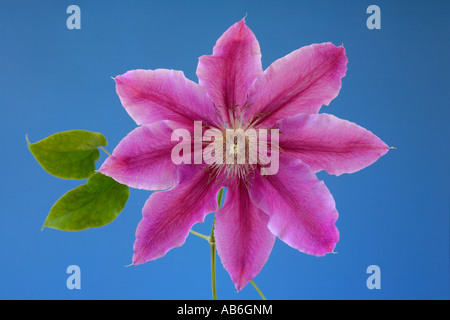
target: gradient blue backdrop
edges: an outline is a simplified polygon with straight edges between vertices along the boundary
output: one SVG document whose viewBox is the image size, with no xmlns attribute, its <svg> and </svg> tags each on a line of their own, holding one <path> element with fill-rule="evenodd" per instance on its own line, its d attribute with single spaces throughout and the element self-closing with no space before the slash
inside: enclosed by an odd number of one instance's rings
<svg viewBox="0 0 450 320">
<path fill-rule="evenodd" d="M 114 222 L 102 228 L 73 233 L 40 228 L 49 210 L 60 196 L 81 182 L 61 180 L 46 173 L 27 150 L 25 134 L 34 142 L 60 130 L 83 129 L 101 132 L 108 138 L 110 152 L 135 125 L 120 104 L 111 77 L 133 69 L 173 68 L 184 71 L 188 78 L 197 81 L 195 73 L 198 56 L 211 53 L 217 38 L 231 25 L 244 17 L 260 42 L 264 69 L 277 59 L 304 45 L 329 41 L 337 45 L 344 44 L 349 58 L 348 70 L 339 96 L 323 111 L 357 123 L 371 130 L 391 146 L 397 147 L 373 165 L 355 174 L 338 177 L 319 174 L 334 195 L 340 216 L 337 222 L 341 237 L 334 254 L 319 258 L 300 253 L 277 240 L 269 260 L 255 281 L 269 299 L 449 299 L 449 291 L 449 48 L 449 1 L 97 1 L 0 1 L 0 77 L 1 129 L 0 299 L 207 299 L 211 298 L 209 247 L 204 240 L 190 235 L 184 246 L 170 251 L 164 258 L 139 266 L 123 267 L 131 262 L 135 228 L 141 217 L 141 209 L 150 192 L 132 189 L 126 208 Z M 251 284 L 237 294 L 219 259 L 217 270 L 219 299 L 260 299 Z M 366 8 L 373 3 L 381 7 L 382 30 L 366 29 Z M 81 30 L 68 30 L 66 8 L 73 3 L 81 7 Z M 66 269 L 71 263 L 81 267 L 81 290 L 68 290 Z M 381 290 L 368 290 L 366 268 L 373 264 L 381 267 Z M 212 223 L 211 214 L 203 225 L 195 225 L 195 230 L 208 234 Z"/>
</svg>

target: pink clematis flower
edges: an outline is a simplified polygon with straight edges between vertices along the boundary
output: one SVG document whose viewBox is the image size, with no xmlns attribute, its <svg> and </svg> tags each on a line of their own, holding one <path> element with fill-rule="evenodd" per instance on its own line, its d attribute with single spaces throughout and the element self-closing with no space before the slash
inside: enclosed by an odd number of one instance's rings
<svg viewBox="0 0 450 320">
<path fill-rule="evenodd" d="M 338 94 L 347 69 L 345 49 L 329 43 L 315 44 L 301 48 L 276 61 L 263 72 L 262 68 L 260 48 L 255 36 L 242 20 L 230 27 L 218 40 L 211 55 L 200 57 L 197 70 L 199 84 L 186 79 L 183 72 L 163 69 L 151 70 L 133 70 L 115 78 L 117 92 L 125 109 L 139 126 L 125 137 L 101 167 L 101 172 L 130 187 L 152 190 L 169 190 L 152 194 L 143 207 L 143 218 L 137 227 L 134 247 L 133 264 L 140 264 L 162 257 L 171 249 L 183 245 L 194 223 L 203 222 L 207 213 L 216 212 L 215 236 L 218 253 L 237 290 L 241 289 L 260 272 L 267 260 L 277 237 L 292 247 L 311 255 L 322 256 L 333 251 L 340 236 L 335 225 L 338 216 L 333 198 L 325 184 L 317 179 L 315 173 L 322 170 L 335 175 L 355 172 L 371 164 L 388 151 L 388 146 L 371 132 L 355 124 L 328 114 L 318 114 L 322 105 L 328 105 Z M 179 142 L 171 139 L 174 128 L 183 128 L 194 135 L 194 121 L 202 121 L 203 129 L 213 128 L 222 132 L 230 128 L 279 129 L 279 168 L 276 174 L 263 176 L 261 163 L 251 164 L 174 164 L 170 153 Z M 219 211 L 216 200 L 218 191 L 223 187 L 228 187 L 224 205 Z"/>
</svg>

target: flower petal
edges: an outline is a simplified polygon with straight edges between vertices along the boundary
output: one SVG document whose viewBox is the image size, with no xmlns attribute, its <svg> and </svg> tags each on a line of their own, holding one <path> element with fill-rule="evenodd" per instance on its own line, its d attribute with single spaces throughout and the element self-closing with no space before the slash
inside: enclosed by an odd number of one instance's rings
<svg viewBox="0 0 450 320">
<path fill-rule="evenodd" d="M 159 122 L 152 124 L 139 127 L 130 132 L 118 145 L 114 150 L 111 156 L 106 159 L 99 171 L 106 175 L 111 177 L 120 183 L 136 188 L 150 190 L 161 190 L 173 187 L 177 181 L 177 171 L 179 166 L 173 163 L 171 156 L 172 147 L 179 142 L 171 142 L 171 137 L 172 131 L 165 122 Z"/>
<path fill-rule="evenodd" d="M 371 132 L 351 122 L 326 114 L 301 114 L 281 120 L 279 128 L 281 132 L 280 137 L 280 146 L 283 151 L 284 156 L 294 157 L 299 159 L 304 163 L 310 166 L 313 171 L 325 170 L 330 174 L 339 175 L 343 173 L 352 173 L 364 168 L 372 164 L 388 151 L 389 147 L 381 140 Z"/>
<path fill-rule="evenodd" d="M 244 119 L 245 122 L 258 120 L 259 124 L 271 125 L 278 120 L 301 113 L 317 113 L 322 105 L 328 105 L 339 93 L 341 86 L 341 79 L 346 73 L 347 58 L 343 47 L 337 47 L 330 43 L 310 45 L 299 49 L 274 62 L 256 81 L 250 95 L 252 106 L 247 113 Z"/>
<path fill-rule="evenodd" d="M 143 219 L 140 221 L 136 231 L 136 238 L 134 246 L 133 264 L 141 264 L 162 257 L 171 249 L 182 245 L 187 237 L 192 226 L 198 222 L 203 222 L 206 215 L 211 212 L 216 211 L 218 207 L 216 199 L 218 191 L 221 186 L 212 182 L 207 184 L 209 172 L 197 166 L 184 166 L 179 170 L 180 176 L 180 182 L 176 187 L 170 190 L 152 194 L 145 204 L 143 210 Z"/>
<path fill-rule="evenodd" d="M 245 24 L 245 20 L 241 20 L 230 27 L 218 40 L 213 50 L 213 55 L 200 57 L 197 69 L 197 75 L 199 79 L 199 84 L 207 89 L 209 94 L 217 106 L 231 108 L 236 105 L 243 106 L 246 101 L 249 91 L 258 75 L 262 74 L 261 55 L 259 44 L 254 34 Z M 229 121 L 228 110 L 222 108 L 218 108 L 228 122 Z"/>
<path fill-rule="evenodd" d="M 329 191 L 323 182 L 318 180 L 309 167 L 298 160 L 288 160 L 281 158 L 279 172 L 275 175 L 262 176 L 257 174 L 249 189 L 249 193 L 253 203 L 269 215 L 268 227 L 273 234 L 292 247 L 309 254 L 317 256 L 322 256 L 333 251 L 340 236 L 335 225 L 338 216 L 333 198 Z"/>
<path fill-rule="evenodd" d="M 206 90 L 195 83 L 187 79 L 182 71 L 178 71 L 162 69 L 156 70 L 133 70 L 126 73 L 115 78 L 116 84 L 116 90 L 123 105 L 131 117 L 135 120 L 138 125 L 149 124 L 163 120 L 170 120 L 185 124 L 192 127 L 193 121 L 198 120 L 202 120 L 207 121 L 208 117 L 215 118 L 215 113 L 211 99 L 207 95 Z"/>
<path fill-rule="evenodd" d="M 247 189 L 244 185 L 240 185 L 235 188 L 227 190 L 227 194 L 224 207 L 219 210 L 216 215 L 214 236 L 216 240 L 218 253 L 225 268 L 231 276 L 233 282 L 237 290 L 240 290 L 248 284 L 261 270 L 269 257 L 271 251 L 274 244 L 275 238 L 267 227 L 268 220 L 268 216 L 254 205 L 249 197 Z"/>
</svg>

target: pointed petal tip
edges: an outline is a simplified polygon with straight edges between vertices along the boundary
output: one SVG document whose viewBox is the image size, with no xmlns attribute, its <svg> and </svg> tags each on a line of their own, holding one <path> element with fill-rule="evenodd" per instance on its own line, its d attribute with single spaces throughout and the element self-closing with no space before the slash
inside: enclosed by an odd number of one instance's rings
<svg viewBox="0 0 450 320">
<path fill-rule="evenodd" d="M 241 277 L 237 279 L 232 279 L 232 281 L 234 285 L 237 292 L 238 292 L 245 288 L 250 282 L 253 278 L 251 279 L 245 277 Z"/>
<path fill-rule="evenodd" d="M 235 29 L 236 31 L 235 36 L 240 36 L 248 27 L 246 26 L 245 17 L 244 18 L 232 25 L 227 31 L 231 29 Z"/>
<path fill-rule="evenodd" d="M 385 142 L 378 137 L 377 137 L 379 140 L 379 146 L 380 154 L 378 158 L 379 158 L 383 156 L 388 153 L 391 149 L 397 149 L 396 147 L 392 147 L 388 146 Z M 377 160 L 378 160 L 377 158 L 374 162 Z"/>
<path fill-rule="evenodd" d="M 235 284 L 236 291 L 238 292 L 242 290 L 246 285 L 240 284 Z"/>
<path fill-rule="evenodd" d="M 154 259 L 145 259 L 145 257 L 137 251 L 134 251 L 132 258 L 132 262 L 131 265 L 135 266 L 140 265 L 152 260 L 156 260 Z"/>
<path fill-rule="evenodd" d="M 116 84 L 126 84 L 127 80 L 131 79 L 130 78 L 135 72 L 142 71 L 141 69 L 138 69 L 134 70 L 129 70 L 122 74 L 117 75 L 114 77 L 112 77 Z"/>
<path fill-rule="evenodd" d="M 246 15 L 240 20 L 229 27 L 227 31 L 235 29 L 237 31 L 237 35 L 241 36 L 245 36 L 246 31 L 247 32 L 251 32 L 251 29 L 247 26 L 246 22 L 247 12 Z"/>
<path fill-rule="evenodd" d="M 116 84 L 117 85 L 122 84 L 124 82 L 122 78 L 124 76 L 122 75 L 117 75 L 116 77 L 112 77 L 112 78 Z"/>
<path fill-rule="evenodd" d="M 323 246 L 319 246 L 312 248 L 308 249 L 310 250 L 298 249 L 299 250 L 307 254 L 317 257 L 323 257 L 329 254 L 337 253 L 333 251 L 336 247 L 336 246 L 339 241 L 339 234 L 337 228 L 336 229 L 337 237 L 332 240 L 331 240 L 326 244 L 321 245 Z"/>
<path fill-rule="evenodd" d="M 109 156 L 102 164 L 98 170 L 98 171 L 104 175 L 114 178 L 115 177 L 112 177 L 110 170 L 110 166 L 111 162 L 115 160 L 115 157 L 113 156 Z"/>
<path fill-rule="evenodd" d="M 316 44 L 316 45 L 328 46 L 328 48 L 334 52 L 335 52 L 338 54 L 335 56 L 340 55 L 344 58 L 343 63 L 344 61 L 346 65 L 348 61 L 348 59 L 346 56 L 346 50 L 342 42 L 341 45 L 335 45 L 334 43 L 330 42 L 324 42 L 326 43 Z"/>
<path fill-rule="evenodd" d="M 135 265 L 133 266 L 142 264 L 145 263 L 139 260 L 138 259 L 136 256 L 136 254 L 134 254 L 132 260 L 132 265 Z"/>
</svg>

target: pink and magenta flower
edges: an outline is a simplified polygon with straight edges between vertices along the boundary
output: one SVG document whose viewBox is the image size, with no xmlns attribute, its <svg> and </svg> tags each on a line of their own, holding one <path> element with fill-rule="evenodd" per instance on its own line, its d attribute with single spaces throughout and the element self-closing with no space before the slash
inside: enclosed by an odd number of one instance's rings
<svg viewBox="0 0 450 320">
<path fill-rule="evenodd" d="M 308 254 L 322 256 L 333 251 L 339 239 L 339 233 L 335 225 L 338 215 L 332 195 L 315 173 L 322 170 L 334 175 L 356 172 L 372 164 L 388 151 L 389 147 L 371 132 L 353 123 L 319 111 L 323 105 L 328 105 L 338 94 L 347 69 L 347 59 L 344 47 L 329 43 L 315 44 L 301 48 L 274 62 L 263 72 L 259 43 L 243 19 L 230 27 L 218 40 L 211 55 L 200 57 L 197 69 L 198 84 L 186 78 L 183 72 L 163 69 L 151 70 L 132 70 L 115 78 L 117 92 L 123 105 L 138 126 L 123 139 L 100 168 L 101 172 L 130 187 L 149 190 L 167 190 L 153 193 L 143 207 L 143 217 L 137 228 L 134 246 L 133 264 L 140 264 L 162 257 L 171 249 L 183 245 L 193 225 L 204 220 L 207 214 L 216 212 L 214 235 L 219 256 L 237 289 L 240 290 L 261 271 L 271 252 L 276 236 L 291 247 Z M 245 156 L 244 163 L 173 163 L 172 150 L 181 143 L 172 137 L 175 129 L 183 129 L 194 138 L 186 143 L 190 146 L 197 141 L 193 122 L 202 122 L 201 136 L 209 128 L 225 134 L 228 129 L 279 129 L 279 140 L 276 145 L 279 154 L 277 174 L 263 175 L 264 165 L 258 161 L 251 164 Z M 224 204 L 219 210 L 216 199 L 219 189 L 228 187 Z M 200 149 L 204 152 L 207 145 L 202 143 Z M 224 144 L 224 153 L 230 152 Z"/>
</svg>

